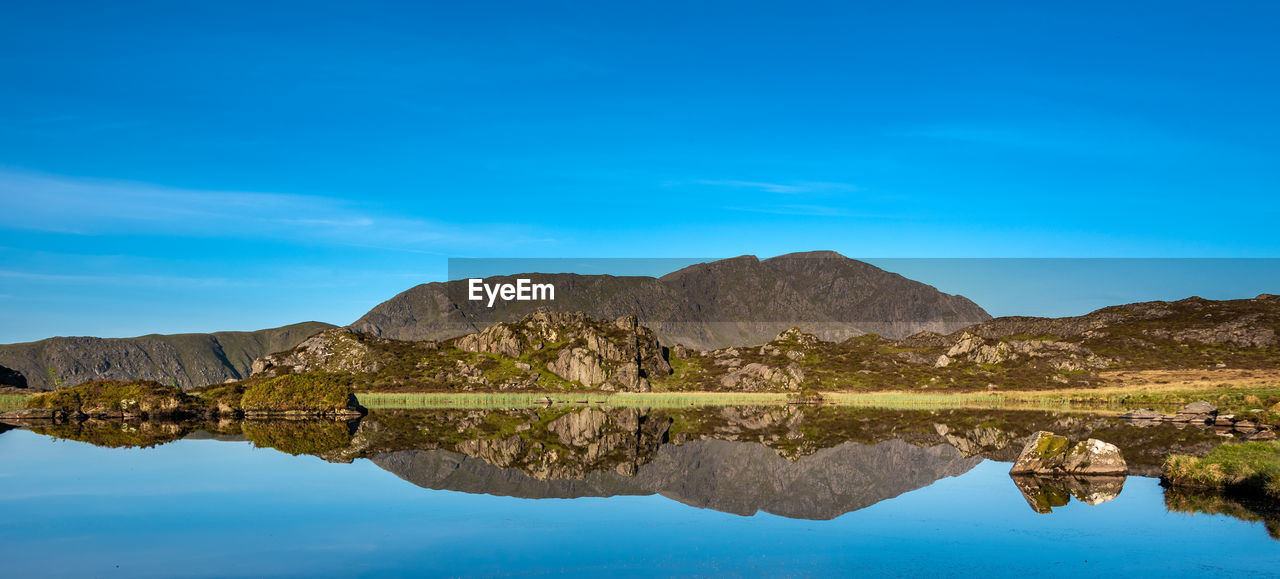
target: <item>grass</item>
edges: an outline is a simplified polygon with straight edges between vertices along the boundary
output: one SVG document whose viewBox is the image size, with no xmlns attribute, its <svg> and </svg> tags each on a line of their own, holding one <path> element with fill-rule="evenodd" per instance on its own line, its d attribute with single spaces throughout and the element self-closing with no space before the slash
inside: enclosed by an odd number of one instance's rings
<svg viewBox="0 0 1280 579">
<path fill-rule="evenodd" d="M 1165 461 L 1162 468 L 1163 479 L 1172 486 L 1260 493 L 1275 499 L 1280 499 L 1280 440 L 1220 445 L 1202 458 L 1186 455 L 1170 455 Z"/>
<path fill-rule="evenodd" d="M 974 409 L 1045 410 L 1077 410 L 1101 413 L 1120 413 L 1140 407 L 1163 407 L 1170 412 L 1190 402 L 1206 400 L 1217 405 L 1222 413 L 1246 414 L 1268 400 L 1280 399 L 1280 386 L 1223 385 L 1203 383 L 1151 384 L 1094 388 L 1064 388 L 1055 390 L 956 392 L 934 391 L 908 391 L 814 392 L 825 405 L 894 409 L 965 408 Z M 782 392 L 763 392 L 759 393 L 674 391 L 643 393 L 568 392 L 480 393 L 357 393 L 361 404 L 371 408 L 520 407 L 544 405 L 548 400 L 554 404 L 590 403 L 617 406 L 679 407 L 687 406 L 780 405 L 795 401 L 795 396 Z M 1263 422 L 1280 422 L 1280 416 L 1265 412 L 1253 416 Z"/>
<path fill-rule="evenodd" d="M 16 394 L 0 394 L 0 411 L 13 410 L 25 408 L 28 400 L 31 396 Z"/>
<path fill-rule="evenodd" d="M 501 408 L 545 405 L 549 401 L 553 404 L 598 404 L 623 407 L 669 407 L 786 404 L 788 395 L 784 393 L 665 392 L 641 393 L 567 392 L 563 393 L 549 392 L 545 393 L 357 393 L 359 402 L 369 408 L 442 408 L 453 407 L 476 408 L 496 407 Z"/>
<path fill-rule="evenodd" d="M 352 394 L 349 377 L 341 374 L 334 374 L 312 373 L 314 374 L 290 374 L 263 381 L 249 386 L 244 392 L 241 403 L 245 411 L 313 411 L 318 412 L 345 409 Z"/>
<path fill-rule="evenodd" d="M 27 408 L 47 408 L 71 413 L 80 412 L 86 414 L 118 413 L 131 414 L 168 414 L 192 412 L 197 405 L 194 399 L 176 387 L 145 381 L 98 380 L 31 397 L 27 401 Z"/>
<path fill-rule="evenodd" d="M 304 454 L 315 455 L 348 447 L 351 443 L 352 433 L 347 423 L 321 420 L 308 420 L 304 421 L 247 421 L 241 425 L 243 435 L 259 448 L 272 448 L 295 456 Z"/>
</svg>

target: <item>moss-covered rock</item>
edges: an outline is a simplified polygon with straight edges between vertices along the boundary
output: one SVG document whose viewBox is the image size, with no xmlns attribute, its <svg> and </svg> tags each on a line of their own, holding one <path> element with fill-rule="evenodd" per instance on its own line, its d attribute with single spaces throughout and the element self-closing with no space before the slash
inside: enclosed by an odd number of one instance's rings
<svg viewBox="0 0 1280 579">
<path fill-rule="evenodd" d="M 1011 474 L 1088 475 L 1122 475 L 1128 473 L 1128 467 L 1120 451 L 1115 445 L 1091 438 L 1073 445 L 1068 439 L 1047 431 L 1038 431 L 1027 443 L 1011 470 Z"/>
<path fill-rule="evenodd" d="M 199 399 L 188 395 L 178 388 L 149 381 L 98 380 L 33 397 L 27 401 L 28 409 L 45 411 L 70 417 L 85 416 L 105 418 L 159 418 L 192 416 L 202 413 L 204 408 Z"/>
<path fill-rule="evenodd" d="M 317 373 L 284 375 L 254 383 L 246 388 L 242 396 L 240 405 L 246 416 L 271 415 L 355 416 L 362 414 L 363 410 L 358 404 L 353 394 L 350 376 L 343 374 Z"/>
</svg>

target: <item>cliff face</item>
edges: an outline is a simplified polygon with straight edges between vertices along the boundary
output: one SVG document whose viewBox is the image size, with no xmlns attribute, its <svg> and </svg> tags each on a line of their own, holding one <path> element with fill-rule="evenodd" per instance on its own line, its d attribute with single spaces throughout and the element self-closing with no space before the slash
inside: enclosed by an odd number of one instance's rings
<svg viewBox="0 0 1280 579">
<path fill-rule="evenodd" d="M 636 314 L 640 323 L 654 330 L 663 343 L 705 348 L 763 343 L 793 325 L 830 341 L 867 333 L 899 338 L 924 330 L 947 333 L 991 318 L 984 310 L 966 298 L 943 293 L 934 288 L 829 251 L 786 255 L 764 260 L 747 256 L 694 265 L 659 278 L 534 273 L 487 278 L 486 283 L 511 283 L 519 277 L 556 286 L 555 301 L 497 301 L 491 309 L 486 302 L 467 300 L 466 280 L 418 285 L 384 302 L 351 325 L 355 331 L 402 340 L 444 339 L 482 330 L 494 323 L 514 321 L 542 307 L 561 312 L 578 311 L 598 320 Z"/>
<path fill-rule="evenodd" d="M 58 337 L 35 342 L 0 345 L 0 363 L 22 373 L 31 389 L 52 390 L 59 384 L 68 386 L 99 379 L 153 380 L 166 384 L 176 384 L 183 389 L 247 377 L 254 359 L 268 353 L 292 348 L 312 334 L 334 326 L 317 322 L 307 322 L 251 332 L 220 332 L 205 334 L 151 335 L 133 338 Z"/>
</svg>

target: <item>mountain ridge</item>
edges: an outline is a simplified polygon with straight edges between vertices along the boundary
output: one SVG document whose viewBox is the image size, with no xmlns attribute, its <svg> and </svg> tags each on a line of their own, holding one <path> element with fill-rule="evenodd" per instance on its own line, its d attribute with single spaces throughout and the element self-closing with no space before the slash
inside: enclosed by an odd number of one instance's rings
<svg viewBox="0 0 1280 579">
<path fill-rule="evenodd" d="M 173 383 L 185 389 L 249 376 L 252 363 L 257 358 L 277 351 L 290 349 L 316 333 L 336 326 L 312 321 L 253 331 L 224 331 L 208 333 L 152 334 L 128 338 L 101 338 L 84 336 L 56 337 L 30 342 L 0 345 L 0 364 L 22 373 L 30 389 L 43 390 L 99 379 L 139 379 Z"/>
<path fill-rule="evenodd" d="M 492 307 L 466 299 L 465 280 L 419 284 L 378 305 L 348 327 L 374 336 L 403 340 L 440 340 L 480 331 L 495 322 L 512 322 L 542 307 L 563 312 L 576 311 L 601 320 L 635 314 L 642 324 L 654 330 L 664 343 L 703 348 L 760 344 L 793 325 L 830 341 L 870 333 L 899 338 L 924 330 L 948 333 L 992 317 L 966 297 L 944 293 L 931 286 L 827 250 L 780 255 L 762 260 L 750 255 L 694 264 L 659 277 L 529 273 L 487 277 L 486 283 L 512 283 L 519 278 L 533 279 L 533 283 L 551 283 L 557 287 L 557 299 L 552 302 L 504 302 Z"/>
</svg>

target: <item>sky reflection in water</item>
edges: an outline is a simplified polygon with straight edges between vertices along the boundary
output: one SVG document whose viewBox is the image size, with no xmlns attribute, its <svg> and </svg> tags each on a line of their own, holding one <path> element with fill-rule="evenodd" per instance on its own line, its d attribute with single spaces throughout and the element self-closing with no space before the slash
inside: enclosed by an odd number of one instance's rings
<svg viewBox="0 0 1280 579">
<path fill-rule="evenodd" d="M 563 499 L 521 499 L 418 488 L 360 458 L 352 464 L 332 464 L 310 456 L 292 456 L 240 442 L 185 440 L 149 449 L 107 449 L 18 430 L 0 434 L 0 549 L 13 576 L 111 574 L 116 570 L 131 576 L 209 575 L 494 574 L 747 574 L 817 574 L 1075 575 L 1082 571 L 1190 575 L 1208 572 L 1274 574 L 1280 547 L 1259 524 L 1220 516 L 1168 513 L 1156 479 L 1131 477 L 1118 499 L 1092 507 L 1076 501 L 1047 515 L 1034 513 L 1007 475 L 1008 463 L 985 461 L 969 472 L 828 521 L 794 520 L 763 513 L 747 517 L 691 507 L 660 496 Z"/>
</svg>

